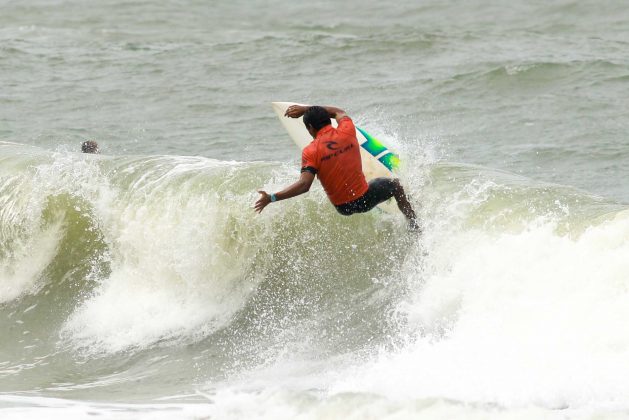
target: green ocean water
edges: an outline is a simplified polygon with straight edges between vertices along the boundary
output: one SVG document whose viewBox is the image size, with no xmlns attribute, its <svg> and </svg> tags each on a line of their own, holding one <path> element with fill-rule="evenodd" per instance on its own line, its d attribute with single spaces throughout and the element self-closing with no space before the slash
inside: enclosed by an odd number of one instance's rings
<svg viewBox="0 0 629 420">
<path fill-rule="evenodd" d="M 628 411 L 629 337 L 624 328 L 629 306 L 629 248 L 627 107 L 629 99 L 629 9 L 618 1 L 496 2 L 340 2 L 62 1 L 0 1 L 0 410 L 1 418 L 292 418 L 623 418 Z M 344 108 L 360 126 L 401 154 L 401 177 L 423 222 L 423 237 L 407 233 L 402 215 L 373 212 L 348 218 L 337 215 L 318 184 L 308 195 L 274 205 L 258 216 L 251 209 L 258 187 L 275 192 L 298 177 L 299 153 L 271 110 L 271 100 L 335 105 Z M 79 154 L 80 143 L 88 138 L 100 142 L 102 155 Z"/>
</svg>

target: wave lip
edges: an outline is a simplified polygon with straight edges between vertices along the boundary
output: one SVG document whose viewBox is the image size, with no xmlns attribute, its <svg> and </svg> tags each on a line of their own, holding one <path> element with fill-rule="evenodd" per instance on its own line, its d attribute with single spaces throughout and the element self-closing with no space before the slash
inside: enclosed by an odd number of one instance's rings
<svg viewBox="0 0 629 420">
<path fill-rule="evenodd" d="M 247 271 L 257 239 L 240 242 L 237 235 L 250 235 L 249 182 L 233 176 L 248 169 L 237 163 L 185 157 L 107 157 L 58 152 L 49 155 L 38 149 L 3 143 L 0 187 L 5 205 L 0 212 L 0 256 L 2 260 L 0 298 L 10 312 L 20 301 L 47 300 L 53 295 L 60 309 L 70 307 L 70 313 L 61 330 L 62 336 L 77 346 L 95 351 L 115 352 L 131 348 L 143 348 L 161 340 L 177 337 L 203 336 L 226 321 L 237 310 L 253 287 Z M 230 188 L 232 203 L 225 195 Z"/>
</svg>

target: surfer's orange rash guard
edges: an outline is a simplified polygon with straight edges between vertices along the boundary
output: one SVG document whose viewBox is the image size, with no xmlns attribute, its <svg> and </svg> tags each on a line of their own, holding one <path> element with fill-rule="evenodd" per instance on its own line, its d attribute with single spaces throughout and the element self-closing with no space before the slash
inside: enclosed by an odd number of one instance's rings
<svg viewBox="0 0 629 420">
<path fill-rule="evenodd" d="M 337 128 L 328 125 L 320 129 L 315 138 L 302 152 L 302 172 L 307 171 L 317 175 L 331 202 L 335 205 L 340 205 L 358 199 L 367 192 L 368 186 L 363 173 L 359 146 L 356 136 L 356 131 L 352 120 L 348 117 L 344 117 L 340 120 Z"/>
</svg>

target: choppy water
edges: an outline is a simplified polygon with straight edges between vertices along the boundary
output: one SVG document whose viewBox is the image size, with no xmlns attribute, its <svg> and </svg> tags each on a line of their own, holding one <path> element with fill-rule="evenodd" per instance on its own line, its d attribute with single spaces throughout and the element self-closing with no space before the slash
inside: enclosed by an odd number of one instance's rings
<svg viewBox="0 0 629 420">
<path fill-rule="evenodd" d="M 326 418 L 622 418 L 629 414 L 629 332 L 629 211 L 627 117 L 629 90 L 629 13 L 623 2 L 422 2 L 320 2 L 316 4 L 274 2 L 130 2 L 28 1 L 0 3 L 0 412 L 2 418 Z M 362 126 L 400 151 L 404 165 L 400 174 L 422 216 L 425 232 L 421 240 L 405 231 L 403 217 L 376 212 L 345 218 L 337 215 L 318 185 L 308 195 L 271 206 L 259 217 L 251 209 L 258 187 L 277 190 L 296 179 L 299 155 L 268 105 L 275 99 L 341 105 Z M 104 152 L 98 156 L 76 153 L 81 140 L 98 139 Z"/>
</svg>

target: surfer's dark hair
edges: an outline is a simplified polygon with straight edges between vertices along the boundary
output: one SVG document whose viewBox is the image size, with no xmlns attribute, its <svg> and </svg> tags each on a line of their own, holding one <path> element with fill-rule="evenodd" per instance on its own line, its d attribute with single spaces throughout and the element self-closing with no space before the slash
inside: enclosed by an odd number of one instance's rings
<svg viewBox="0 0 629 420">
<path fill-rule="evenodd" d="M 317 131 L 331 123 L 330 117 L 327 111 L 323 107 L 319 106 L 312 106 L 303 114 L 303 121 L 306 127 L 311 126 Z"/>
</svg>

